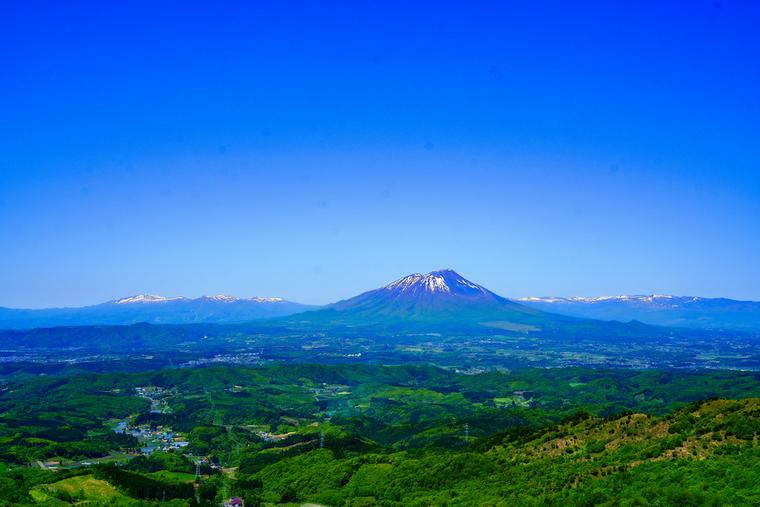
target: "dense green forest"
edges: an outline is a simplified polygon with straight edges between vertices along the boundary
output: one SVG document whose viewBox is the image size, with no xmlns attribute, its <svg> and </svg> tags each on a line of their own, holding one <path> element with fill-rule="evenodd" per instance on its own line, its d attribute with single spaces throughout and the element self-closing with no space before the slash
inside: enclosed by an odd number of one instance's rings
<svg viewBox="0 0 760 507">
<path fill-rule="evenodd" d="M 242 496 L 248 506 L 311 503 L 334 506 L 355 505 L 758 505 L 759 495 L 760 374 L 750 372 L 722 371 L 605 370 L 580 368 L 499 370 L 456 370 L 424 365 L 386 366 L 362 365 L 275 365 L 256 368 L 225 366 L 165 369 L 135 373 L 20 374 L 7 376 L 0 391 L 0 501 L 7 505 L 48 504 L 217 504 L 231 496 Z M 161 437 L 182 440 L 182 448 L 161 443 Z M 156 438 L 158 448 L 145 450 L 147 437 Z"/>
</svg>

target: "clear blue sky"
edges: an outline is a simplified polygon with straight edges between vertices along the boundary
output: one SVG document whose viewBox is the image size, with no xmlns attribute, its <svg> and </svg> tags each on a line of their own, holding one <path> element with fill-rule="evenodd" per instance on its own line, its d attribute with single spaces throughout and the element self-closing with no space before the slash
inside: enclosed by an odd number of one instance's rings
<svg viewBox="0 0 760 507">
<path fill-rule="evenodd" d="M 375 287 L 407 273 L 449 267 L 503 295 L 595 295 L 650 292 L 760 299 L 760 5 L 756 2 L 494 2 L 490 3 L 270 2 L 254 5 L 135 2 L 40 6 L 11 1 L 0 8 L 0 306 L 27 307 L 87 304 L 141 292 L 194 296 L 204 294 L 275 295 L 310 303 L 326 303 Z"/>
</svg>

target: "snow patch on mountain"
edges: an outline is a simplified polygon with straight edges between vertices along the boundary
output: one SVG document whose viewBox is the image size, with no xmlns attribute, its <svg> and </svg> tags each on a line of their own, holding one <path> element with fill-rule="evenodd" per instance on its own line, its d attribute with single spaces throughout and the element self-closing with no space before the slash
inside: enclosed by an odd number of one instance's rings
<svg viewBox="0 0 760 507">
<path fill-rule="evenodd" d="M 534 297 L 536 296 L 518 298 L 516 301 L 524 302 L 547 303 L 590 303 L 588 304 L 607 302 L 626 302 L 649 303 L 661 303 L 673 301 L 684 302 L 696 302 L 705 299 L 698 297 L 684 297 L 669 295 L 653 294 L 651 295 L 628 295 L 608 296 L 586 297 Z"/>
<path fill-rule="evenodd" d="M 278 297 L 255 297 L 251 298 L 251 302 L 252 301 L 260 303 L 279 303 L 284 302 L 286 301 L 282 298 Z"/>
<path fill-rule="evenodd" d="M 276 297 L 263 297 L 241 298 L 234 296 L 224 295 L 218 294 L 220 295 L 204 296 L 198 299 L 209 301 L 227 303 L 231 303 L 243 301 L 266 304 L 275 303 L 280 303 L 286 301 L 282 298 Z"/>
<path fill-rule="evenodd" d="M 233 296 L 218 294 L 219 295 L 203 296 L 200 299 L 208 301 L 223 302 L 227 302 L 229 303 L 238 301 L 240 298 Z"/>
<path fill-rule="evenodd" d="M 457 273 L 451 270 L 440 270 L 424 274 L 416 273 L 401 278 L 383 287 L 383 290 L 399 294 L 421 294 L 425 293 L 432 294 L 453 294 L 478 292 L 484 294 L 489 294 L 486 289 L 466 279 Z"/>
<path fill-rule="evenodd" d="M 246 301 L 265 304 L 280 303 L 286 302 L 283 298 L 277 297 L 263 297 L 241 298 L 234 296 L 221 294 L 204 296 L 194 299 L 180 296 L 178 297 L 166 297 L 158 295 L 144 294 L 131 296 L 111 301 L 111 303 L 120 305 L 129 304 L 158 303 L 164 303 L 174 301 L 183 301 L 187 302 L 200 301 L 224 303 L 232 303 L 240 301 Z"/>
<path fill-rule="evenodd" d="M 164 303 L 164 302 L 180 300 L 186 298 L 180 297 L 167 297 L 156 295 L 142 294 L 132 296 L 123 298 L 113 301 L 113 303 L 118 304 L 152 303 Z"/>
<path fill-rule="evenodd" d="M 384 288 L 391 291 L 401 291 L 399 292 L 415 291 L 421 289 L 428 292 L 451 292 L 442 276 L 435 276 L 430 274 L 424 275 L 417 273 L 402 278 L 388 284 Z"/>
</svg>

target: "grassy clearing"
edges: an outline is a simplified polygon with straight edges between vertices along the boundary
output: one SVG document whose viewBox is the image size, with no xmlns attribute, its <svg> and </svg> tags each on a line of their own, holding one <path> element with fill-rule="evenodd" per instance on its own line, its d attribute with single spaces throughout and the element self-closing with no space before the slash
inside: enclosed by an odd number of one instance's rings
<svg viewBox="0 0 760 507">
<path fill-rule="evenodd" d="M 124 495 L 108 483 L 89 475 L 83 475 L 69 478 L 50 484 L 38 485 L 30 490 L 30 496 L 38 503 L 46 503 L 63 501 L 72 504 L 85 504 L 96 501 L 100 502 L 107 501 L 112 505 L 134 505 L 136 501 Z"/>
</svg>

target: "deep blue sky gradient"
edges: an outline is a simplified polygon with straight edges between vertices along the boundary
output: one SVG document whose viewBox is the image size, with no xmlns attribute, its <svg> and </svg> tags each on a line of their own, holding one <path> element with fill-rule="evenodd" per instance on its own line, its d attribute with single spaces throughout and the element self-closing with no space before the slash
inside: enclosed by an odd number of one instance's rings
<svg viewBox="0 0 760 507">
<path fill-rule="evenodd" d="M 441 2 L 249 3 L 125 2 L 121 5 L 3 2 L 0 15 L 0 306 L 27 307 L 88 304 L 141 292 L 194 296 L 203 294 L 276 295 L 307 303 L 326 303 L 370 289 L 407 273 L 449 267 L 505 296 L 666 293 L 760 299 L 760 5 L 756 2 Z"/>
</svg>

